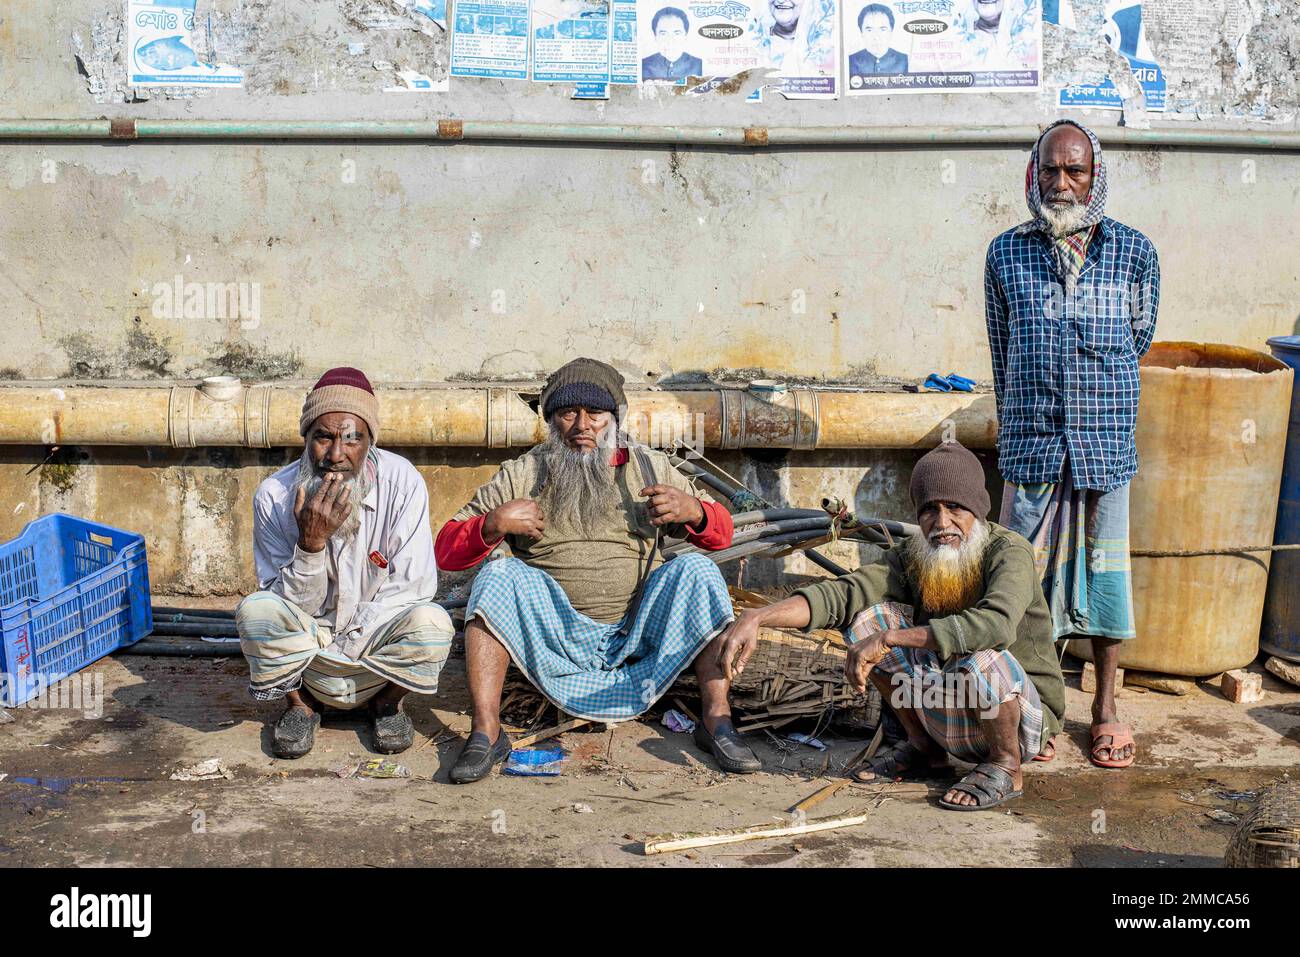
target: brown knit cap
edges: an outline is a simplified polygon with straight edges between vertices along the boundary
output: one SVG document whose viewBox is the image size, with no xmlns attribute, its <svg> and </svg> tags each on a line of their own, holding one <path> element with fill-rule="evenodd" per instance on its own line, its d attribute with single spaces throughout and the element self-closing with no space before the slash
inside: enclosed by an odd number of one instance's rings
<svg viewBox="0 0 1300 957">
<path fill-rule="evenodd" d="M 612 412 L 617 416 L 627 403 L 623 387 L 624 377 L 612 366 L 594 359 L 582 357 L 572 360 L 552 373 L 546 382 L 540 397 L 539 407 L 547 420 L 556 409 L 572 405 L 583 405 Z"/>
<path fill-rule="evenodd" d="M 910 482 L 910 493 L 917 515 L 929 504 L 935 502 L 955 503 L 973 513 L 980 520 L 987 519 L 991 504 L 986 487 L 983 466 L 973 453 L 958 443 L 948 441 L 921 457 L 914 467 Z"/>
<path fill-rule="evenodd" d="M 352 413 L 367 423 L 372 443 L 377 442 L 379 434 L 379 404 L 368 378 L 359 370 L 348 367 L 339 367 L 326 372 L 307 395 L 300 420 L 300 434 L 305 436 L 318 417 L 331 412 Z"/>
</svg>

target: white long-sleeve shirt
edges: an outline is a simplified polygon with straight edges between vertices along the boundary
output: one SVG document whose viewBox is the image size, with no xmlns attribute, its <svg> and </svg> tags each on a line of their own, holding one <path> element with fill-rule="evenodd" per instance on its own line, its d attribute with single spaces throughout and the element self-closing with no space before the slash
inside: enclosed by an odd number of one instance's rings
<svg viewBox="0 0 1300 957">
<path fill-rule="evenodd" d="M 425 483 L 410 461 L 383 449 L 373 448 L 366 467 L 375 469 L 373 486 L 361 505 L 359 530 L 347 544 L 334 537 L 321 552 L 311 553 L 298 548 L 298 527 L 294 512 L 298 461 L 278 470 L 260 484 L 254 498 L 254 558 L 260 589 L 280 595 L 331 629 L 335 638 L 330 647 L 355 661 L 366 650 L 374 633 L 400 611 L 413 604 L 431 602 L 437 590 L 437 573 Z"/>
</svg>

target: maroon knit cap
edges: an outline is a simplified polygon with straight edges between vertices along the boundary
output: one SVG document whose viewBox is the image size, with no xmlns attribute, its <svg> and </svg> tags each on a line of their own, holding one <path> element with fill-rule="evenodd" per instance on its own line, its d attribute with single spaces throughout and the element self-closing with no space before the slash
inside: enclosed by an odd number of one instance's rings
<svg viewBox="0 0 1300 957">
<path fill-rule="evenodd" d="M 379 434 L 379 403 L 370 382 L 364 373 L 357 369 L 349 367 L 339 367 L 326 372 L 306 396 L 300 421 L 300 434 L 305 436 L 317 418 L 329 412 L 351 413 L 366 422 L 373 440 L 377 441 Z"/>
<path fill-rule="evenodd" d="M 332 385 L 343 385 L 361 389 L 374 396 L 374 391 L 368 378 L 361 370 L 350 367 L 337 367 L 324 373 L 314 386 L 313 390 Z"/>
</svg>

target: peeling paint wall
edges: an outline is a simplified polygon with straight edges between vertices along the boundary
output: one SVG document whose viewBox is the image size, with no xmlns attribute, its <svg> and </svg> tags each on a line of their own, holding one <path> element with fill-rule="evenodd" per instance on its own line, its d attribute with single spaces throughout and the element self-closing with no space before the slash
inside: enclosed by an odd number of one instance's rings
<svg viewBox="0 0 1300 957">
<path fill-rule="evenodd" d="M 600 352 L 641 382 L 704 376 L 718 368 L 845 381 L 918 377 L 940 366 L 988 379 L 980 273 L 987 240 L 1023 218 L 1022 149 L 752 151 L 484 143 L 89 144 L 0 142 L 0 318 L 2 363 L 24 377 L 147 378 L 226 372 L 253 378 L 307 378 L 342 360 L 364 366 L 377 380 L 533 379 L 576 351 Z M 0 102 L 10 114 L 47 117 L 354 118 L 433 117 L 666 124 L 1028 124 L 1049 121 L 1060 85 L 1108 71 L 1126 88 L 1124 61 L 1099 38 L 1104 0 L 1075 0 L 1076 29 L 1045 27 L 1048 86 L 1041 94 L 948 94 L 746 104 L 738 94 L 683 98 L 670 92 L 617 87 L 609 103 L 573 102 L 565 85 L 456 78 L 447 93 L 384 94 L 400 68 L 444 76 L 448 36 L 399 0 L 338 0 L 293 6 L 258 0 L 200 0 L 195 38 L 248 74 L 245 90 L 133 91 L 125 87 L 121 2 L 11 0 L 0 14 Z M 1255 346 L 1297 324 L 1295 248 L 1300 237 L 1300 155 L 1285 153 L 1114 150 L 1109 211 L 1153 236 L 1166 269 L 1160 337 L 1220 340 Z M 1125 122 L 1211 129 L 1296 129 L 1300 6 L 1266 0 L 1147 0 L 1148 40 L 1169 74 L 1169 115 L 1125 109 Z M 1101 138 L 1121 114 L 1090 111 Z M 214 302 L 212 287 L 245 291 Z M 201 287 L 195 301 L 172 288 Z"/>
<path fill-rule="evenodd" d="M 379 381 L 532 380 L 579 352 L 610 359 L 636 383 L 769 375 L 851 383 L 918 379 L 933 370 L 990 378 L 980 279 L 987 241 L 1023 219 L 1023 149 L 744 150 L 483 143 L 0 143 L 0 378 L 144 379 L 233 372 L 247 379 L 310 379 L 333 364 L 358 364 Z M 744 103 L 746 84 L 700 97 L 616 87 L 609 102 L 573 102 L 569 85 L 453 78 L 448 93 L 383 94 L 403 68 L 445 77 L 448 36 L 394 0 L 329 0 L 297 5 L 258 0 L 199 0 L 206 54 L 245 69 L 246 89 L 139 91 L 126 87 L 121 3 L 116 0 L 8 0 L 0 9 L 0 114 L 49 118 L 468 119 L 701 125 L 1027 125 L 1053 120 L 1059 87 L 1111 74 L 1127 97 L 1123 113 L 1076 112 L 1105 139 L 1116 123 L 1199 129 L 1299 130 L 1300 8 L 1293 0 L 1147 0 L 1147 38 L 1168 76 L 1169 112 L 1145 114 L 1123 60 L 1098 38 L 1104 0 L 1075 0 L 1076 30 L 1045 27 L 1046 88 L 1039 94 L 952 94 Z M 1153 237 L 1165 275 L 1158 337 L 1230 342 L 1262 349 L 1266 337 L 1300 330 L 1300 153 L 1111 149 L 1110 213 Z M 137 450 L 59 450 L 0 448 L 0 536 L 53 509 L 89 515 L 149 534 L 155 582 L 165 590 L 233 594 L 250 586 L 249 502 L 256 483 L 285 453 Z M 903 515 L 909 455 L 812 453 L 774 462 L 732 457 L 730 467 L 777 499 L 807 506 L 832 490 L 868 511 Z M 498 459 L 426 449 L 412 454 L 429 480 L 436 523 L 451 513 Z"/>
</svg>

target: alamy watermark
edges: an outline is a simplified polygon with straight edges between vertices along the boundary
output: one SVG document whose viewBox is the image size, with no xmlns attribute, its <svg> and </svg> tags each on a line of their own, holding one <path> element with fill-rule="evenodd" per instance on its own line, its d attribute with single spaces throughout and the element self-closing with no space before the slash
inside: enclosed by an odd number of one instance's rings
<svg viewBox="0 0 1300 957">
<path fill-rule="evenodd" d="M 7 702 L 34 690 L 31 697 L 21 704 L 5 705 L 11 709 L 80 711 L 85 719 L 98 719 L 104 715 L 104 678 L 102 672 L 90 672 L 71 675 L 60 680 L 41 673 L 20 676 L 0 671 L 0 702 Z"/>
<path fill-rule="evenodd" d="M 186 281 L 182 274 L 177 273 L 170 282 L 156 282 L 146 291 L 153 296 L 152 313 L 155 318 L 175 320 L 180 319 L 239 319 L 240 329 L 256 329 L 260 324 L 260 284 L 256 282 L 213 282 Z"/>
</svg>

